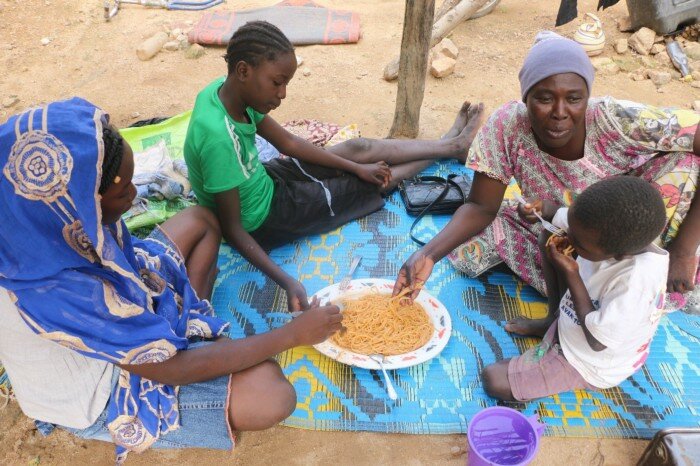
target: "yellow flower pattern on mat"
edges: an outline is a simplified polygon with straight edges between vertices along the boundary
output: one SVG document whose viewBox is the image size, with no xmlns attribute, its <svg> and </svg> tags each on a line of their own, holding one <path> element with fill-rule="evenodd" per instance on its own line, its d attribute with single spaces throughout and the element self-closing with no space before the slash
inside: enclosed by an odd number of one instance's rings
<svg viewBox="0 0 700 466">
<path fill-rule="evenodd" d="M 331 284 L 337 276 L 339 271 L 336 260 L 333 256 L 334 251 L 340 246 L 343 241 L 340 228 L 320 236 L 320 243 L 313 243 L 307 239 L 306 242 L 310 249 L 307 261 L 315 264 L 312 271 L 305 273 L 300 273 L 299 278 L 301 282 L 313 278 L 319 278 Z M 331 268 L 323 267 L 324 264 L 329 264 Z M 330 269 L 330 273 L 324 273 L 324 269 L 328 272 Z"/>
</svg>

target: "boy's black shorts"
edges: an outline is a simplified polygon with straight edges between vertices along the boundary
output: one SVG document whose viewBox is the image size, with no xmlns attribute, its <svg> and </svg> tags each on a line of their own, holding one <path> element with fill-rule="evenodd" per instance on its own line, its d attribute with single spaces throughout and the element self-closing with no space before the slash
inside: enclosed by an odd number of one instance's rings
<svg viewBox="0 0 700 466">
<path fill-rule="evenodd" d="M 261 226 L 251 234 L 263 248 L 268 249 L 287 243 L 299 237 L 328 232 L 342 225 L 380 209 L 385 205 L 378 186 L 363 181 L 353 175 L 333 169 L 306 163 L 287 158 L 262 163 L 275 184 L 270 213 Z"/>
</svg>

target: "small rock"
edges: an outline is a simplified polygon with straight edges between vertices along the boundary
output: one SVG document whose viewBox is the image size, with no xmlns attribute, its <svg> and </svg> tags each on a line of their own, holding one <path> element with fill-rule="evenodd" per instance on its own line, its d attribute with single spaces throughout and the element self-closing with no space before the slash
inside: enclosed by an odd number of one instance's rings
<svg viewBox="0 0 700 466">
<path fill-rule="evenodd" d="M 665 50 L 655 55 L 655 59 L 664 66 L 672 64 L 671 60 L 667 52 Z"/>
<path fill-rule="evenodd" d="M 183 33 L 182 29 L 178 28 L 176 28 L 171 31 L 171 37 L 176 38 Z"/>
<path fill-rule="evenodd" d="M 656 43 L 651 47 L 650 52 L 651 55 L 655 55 L 663 51 L 665 51 L 665 46 L 662 44 Z"/>
<path fill-rule="evenodd" d="M 637 60 L 631 57 L 619 57 L 612 60 L 619 66 L 621 71 L 626 72 L 631 72 L 639 69 L 642 65 Z"/>
<path fill-rule="evenodd" d="M 28 72 L 29 70 L 29 68 L 25 66 L 25 67 L 22 68 L 22 72 Z"/>
<path fill-rule="evenodd" d="M 700 42 L 687 42 L 684 46 L 684 51 L 687 56 L 690 60 L 700 60 Z"/>
<path fill-rule="evenodd" d="M 450 452 L 453 457 L 456 457 L 461 456 L 461 455 L 463 452 L 462 448 L 458 446 L 452 446 Z"/>
<path fill-rule="evenodd" d="M 466 77 L 465 73 L 461 72 L 455 72 L 454 75 L 456 78 L 463 79 Z"/>
<path fill-rule="evenodd" d="M 15 95 L 10 95 L 2 101 L 2 104 L 3 108 L 8 108 L 12 107 L 18 103 L 19 102 L 19 98 Z"/>
<path fill-rule="evenodd" d="M 597 57 L 591 59 L 591 62 L 595 69 L 597 70 L 602 67 L 613 63 L 612 59 L 608 57 Z"/>
<path fill-rule="evenodd" d="M 7 44 L 3 45 L 3 49 L 8 50 L 8 51 L 13 50 L 14 46 L 14 45 L 10 43 L 11 44 Z"/>
<path fill-rule="evenodd" d="M 433 76 L 437 78 L 441 78 L 445 77 L 454 72 L 456 61 L 452 58 L 446 57 L 444 56 L 440 58 L 433 61 L 430 66 L 430 72 Z"/>
<path fill-rule="evenodd" d="M 311 70 L 309 68 L 305 67 L 302 71 L 303 76 L 307 77 L 311 75 Z"/>
<path fill-rule="evenodd" d="M 659 87 L 670 82 L 672 78 L 670 73 L 665 71 L 655 70 L 651 70 L 647 73 L 649 77 L 656 86 Z"/>
<path fill-rule="evenodd" d="M 629 32 L 633 31 L 631 20 L 629 16 L 625 16 L 617 21 L 618 30 L 622 32 Z"/>
<path fill-rule="evenodd" d="M 655 61 L 655 60 L 648 56 L 642 56 L 641 59 L 642 64 L 647 68 L 655 68 L 658 66 L 658 62 Z"/>
<path fill-rule="evenodd" d="M 648 55 L 653 45 L 656 36 L 655 32 L 651 29 L 644 27 L 642 27 L 635 33 L 629 37 L 628 42 L 629 46 L 638 53 L 642 55 Z"/>
<path fill-rule="evenodd" d="M 168 43 L 168 35 L 164 32 L 158 32 L 141 43 L 136 50 L 137 57 L 142 61 L 147 61 L 154 57 L 162 48 L 167 41 Z"/>
<path fill-rule="evenodd" d="M 185 57 L 189 59 L 195 59 L 199 58 L 205 54 L 205 48 L 198 44 L 191 44 L 185 51 Z"/>
<path fill-rule="evenodd" d="M 443 38 L 432 50 L 437 54 L 450 58 L 455 59 L 459 56 L 459 50 L 453 42 L 448 38 Z"/>
<path fill-rule="evenodd" d="M 654 40 L 654 43 L 663 43 L 665 40 L 664 36 L 658 35 L 657 35 Z"/>
<path fill-rule="evenodd" d="M 164 44 L 162 48 L 167 51 L 171 51 L 172 52 L 176 51 L 180 49 L 180 42 L 176 41 L 169 41 Z"/>
<path fill-rule="evenodd" d="M 695 100 L 692 105 L 693 109 L 696 111 L 700 112 L 700 100 Z"/>
<path fill-rule="evenodd" d="M 627 52 L 629 47 L 628 44 L 628 40 L 624 38 L 615 41 L 614 46 L 614 48 L 618 54 L 623 54 Z"/>
<path fill-rule="evenodd" d="M 691 87 L 700 89 L 700 81 L 694 81 L 690 83 Z"/>
<path fill-rule="evenodd" d="M 656 92 L 659 93 L 666 93 L 666 88 L 664 87 L 657 87 Z"/>
<path fill-rule="evenodd" d="M 49 37 L 45 37 L 41 39 L 41 43 L 44 47 L 45 46 L 51 43 L 51 39 Z"/>
<path fill-rule="evenodd" d="M 620 66 L 611 59 L 607 57 L 600 57 L 591 59 L 591 61 L 596 71 L 604 75 L 611 75 L 615 74 L 620 71 Z"/>
<path fill-rule="evenodd" d="M 700 71 L 693 71 L 691 74 L 692 77 L 694 81 L 700 81 Z"/>
<path fill-rule="evenodd" d="M 130 117 L 134 119 L 140 117 L 141 114 L 138 112 L 134 112 L 132 113 L 131 113 Z"/>
<path fill-rule="evenodd" d="M 187 41 L 187 35 L 183 34 L 179 34 L 176 38 L 175 40 L 179 42 Z"/>
<path fill-rule="evenodd" d="M 297 63 L 297 67 L 301 66 L 304 62 L 304 58 L 299 55 L 296 56 Z"/>
<path fill-rule="evenodd" d="M 647 77 L 643 71 L 638 71 L 636 72 L 630 73 L 629 77 L 630 76 L 632 80 L 637 81 L 642 81 L 646 79 L 647 79 Z"/>
</svg>

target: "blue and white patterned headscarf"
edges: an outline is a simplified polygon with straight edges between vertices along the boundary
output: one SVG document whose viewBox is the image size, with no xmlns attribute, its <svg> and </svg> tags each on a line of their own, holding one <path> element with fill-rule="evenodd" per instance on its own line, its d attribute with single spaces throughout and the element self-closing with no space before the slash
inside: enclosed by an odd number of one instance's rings
<svg viewBox="0 0 700 466">
<path fill-rule="evenodd" d="M 229 325 L 214 317 L 210 302 L 199 299 L 190 285 L 182 258 L 171 245 L 151 239 L 141 240 L 131 237 L 122 221 L 112 225 L 102 225 L 99 189 L 103 158 L 102 129 L 109 119 L 106 114 L 85 100 L 75 98 L 34 109 L 13 117 L 0 127 L 0 286 L 8 290 L 25 322 L 39 335 L 90 357 L 121 364 L 137 364 L 164 361 L 188 347 L 188 337 L 212 338 L 222 334 Z M 177 387 L 163 385 L 122 371 L 108 404 L 108 426 L 120 453 L 145 450 L 162 434 L 178 428 Z"/>
</svg>

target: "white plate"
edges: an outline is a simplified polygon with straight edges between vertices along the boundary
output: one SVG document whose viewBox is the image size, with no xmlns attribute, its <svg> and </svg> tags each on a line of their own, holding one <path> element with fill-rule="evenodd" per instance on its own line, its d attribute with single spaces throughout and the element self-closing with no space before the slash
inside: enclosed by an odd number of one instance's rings
<svg viewBox="0 0 700 466">
<path fill-rule="evenodd" d="M 384 368 L 389 369 L 398 369 L 413 366 L 424 362 L 438 355 L 445 347 L 450 337 L 451 331 L 451 321 L 449 313 L 443 304 L 423 289 L 415 301 L 421 304 L 430 317 L 434 327 L 434 333 L 428 342 L 416 350 L 403 354 L 385 357 Z M 342 295 L 350 292 L 355 293 L 359 291 L 375 289 L 382 293 L 391 294 L 395 281 L 384 279 L 353 279 L 347 289 L 340 293 L 338 284 L 331 285 L 320 290 L 314 296 L 318 297 L 322 304 L 336 300 Z M 356 353 L 338 346 L 329 339 L 314 346 L 318 351 L 327 356 L 342 363 L 366 369 L 378 369 L 378 364 L 363 354 Z"/>
</svg>

